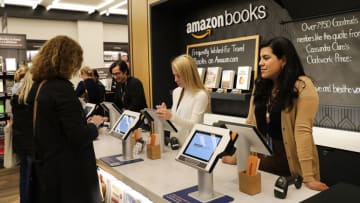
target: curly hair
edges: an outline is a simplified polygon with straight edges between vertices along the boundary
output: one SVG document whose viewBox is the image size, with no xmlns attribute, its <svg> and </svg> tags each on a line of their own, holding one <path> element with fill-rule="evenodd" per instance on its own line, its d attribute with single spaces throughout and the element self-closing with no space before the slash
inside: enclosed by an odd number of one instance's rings
<svg viewBox="0 0 360 203">
<path fill-rule="evenodd" d="M 31 71 L 33 75 L 33 80 L 36 81 L 48 80 L 50 79 L 59 78 L 70 79 L 80 69 L 83 59 L 83 51 L 80 45 L 74 40 L 66 36 L 61 35 L 53 38 L 47 41 L 41 48 L 38 54 L 34 58 L 32 62 L 32 67 Z"/>
<path fill-rule="evenodd" d="M 265 47 L 270 47 L 275 56 L 279 59 L 284 57 L 286 59 L 286 63 L 279 75 L 277 79 L 279 83 L 277 101 L 283 111 L 287 108 L 292 109 L 294 103 L 294 99 L 298 98 L 299 92 L 294 86 L 299 76 L 305 75 L 304 69 L 299 57 L 294 46 L 291 41 L 286 38 L 282 37 L 276 37 L 264 43 L 260 46 L 260 50 Z M 259 77 L 257 77 L 254 95 L 254 101 L 255 105 L 263 105 L 267 101 L 271 94 L 271 91 L 274 85 L 272 80 Z"/>
</svg>

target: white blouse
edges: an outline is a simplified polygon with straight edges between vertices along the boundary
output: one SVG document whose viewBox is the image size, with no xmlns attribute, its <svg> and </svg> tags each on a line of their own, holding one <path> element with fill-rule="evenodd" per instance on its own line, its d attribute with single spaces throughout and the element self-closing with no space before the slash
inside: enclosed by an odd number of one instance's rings
<svg viewBox="0 0 360 203">
<path fill-rule="evenodd" d="M 178 138 L 181 144 L 183 144 L 186 138 L 190 132 L 194 124 L 203 122 L 203 118 L 204 114 L 208 109 L 209 102 L 209 98 L 208 94 L 205 90 L 201 90 L 196 92 L 194 92 L 184 89 L 184 93 L 182 98 L 179 104 L 179 101 L 183 88 L 177 87 L 173 92 L 173 104 L 171 109 L 172 113 L 172 117 L 170 119 L 178 129 L 178 133 L 173 133 L 170 135 Z"/>
</svg>

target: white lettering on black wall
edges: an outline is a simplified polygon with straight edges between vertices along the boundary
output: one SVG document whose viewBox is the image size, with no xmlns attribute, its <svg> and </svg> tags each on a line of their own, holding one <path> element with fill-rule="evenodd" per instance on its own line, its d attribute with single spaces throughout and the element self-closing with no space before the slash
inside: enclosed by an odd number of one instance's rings
<svg viewBox="0 0 360 203">
<path fill-rule="evenodd" d="M 251 22 L 255 20 L 261 20 L 267 17 L 266 8 L 264 5 L 256 6 L 251 5 L 253 4 L 249 4 L 249 8 L 236 11 L 232 12 L 228 12 L 228 10 L 224 10 L 224 14 L 216 16 L 209 17 L 204 19 L 197 20 L 186 24 L 186 33 L 189 34 L 198 32 L 203 31 L 207 29 L 213 29 L 220 28 L 226 26 L 230 26 L 234 24 L 237 24 Z"/>
</svg>

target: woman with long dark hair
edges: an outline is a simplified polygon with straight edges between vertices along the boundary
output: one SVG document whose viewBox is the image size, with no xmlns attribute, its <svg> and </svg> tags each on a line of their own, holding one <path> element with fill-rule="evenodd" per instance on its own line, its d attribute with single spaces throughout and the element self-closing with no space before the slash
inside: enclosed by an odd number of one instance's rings
<svg viewBox="0 0 360 203">
<path fill-rule="evenodd" d="M 320 182 L 319 162 L 317 150 L 313 140 L 312 129 L 315 116 L 318 108 L 319 98 L 315 88 L 310 78 L 304 74 L 304 70 L 298 55 L 291 41 L 283 37 L 276 37 L 261 45 L 260 50 L 260 77 L 257 79 L 251 101 L 248 116 L 246 122 L 256 126 L 266 138 L 273 151 L 273 156 L 261 156 L 260 169 L 279 175 L 286 176 L 297 174 L 301 175 L 307 187 L 314 190 L 324 190 L 328 188 L 326 184 Z M 234 157 L 224 157 L 222 162 L 229 163 L 235 163 Z"/>
</svg>

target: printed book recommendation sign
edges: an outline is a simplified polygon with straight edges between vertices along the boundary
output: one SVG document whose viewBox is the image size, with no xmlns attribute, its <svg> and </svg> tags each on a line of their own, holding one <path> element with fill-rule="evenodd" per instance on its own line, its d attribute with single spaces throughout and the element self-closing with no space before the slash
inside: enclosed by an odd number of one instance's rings
<svg viewBox="0 0 360 203">
<path fill-rule="evenodd" d="M 247 66 L 254 67 L 254 76 L 256 79 L 257 73 L 258 61 L 258 57 L 259 35 L 249 36 L 229 39 L 195 44 L 187 45 L 187 54 L 193 57 L 199 67 L 220 67 L 224 70 L 232 70 L 236 73 L 239 66 Z"/>
</svg>

